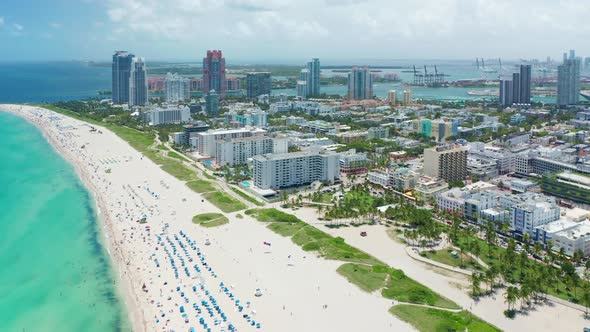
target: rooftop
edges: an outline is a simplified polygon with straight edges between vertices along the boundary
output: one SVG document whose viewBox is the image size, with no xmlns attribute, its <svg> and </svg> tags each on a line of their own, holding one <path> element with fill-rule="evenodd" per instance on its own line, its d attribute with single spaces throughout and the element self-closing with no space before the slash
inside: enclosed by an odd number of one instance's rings
<svg viewBox="0 0 590 332">
<path fill-rule="evenodd" d="M 561 236 L 566 238 L 570 240 L 576 240 L 580 238 L 585 238 L 590 239 L 590 221 L 585 220 L 569 228 L 555 233 L 556 236 Z"/>
<path fill-rule="evenodd" d="M 336 156 L 340 154 L 331 151 L 319 150 L 315 149 L 311 149 L 305 151 L 288 153 L 278 154 L 266 154 L 254 156 L 252 159 L 262 161 L 275 160 L 279 160 L 299 158 L 303 157 L 316 156 L 318 155 L 325 156 L 331 155 Z"/>
<path fill-rule="evenodd" d="M 579 223 L 575 222 L 568 218 L 563 218 L 534 228 L 542 230 L 548 233 L 555 233 L 566 229 L 574 226 L 578 224 Z"/>
<path fill-rule="evenodd" d="M 223 129 L 209 130 L 205 132 L 200 133 L 198 134 L 205 135 L 219 135 L 237 133 L 247 132 L 260 133 L 265 133 L 266 131 L 262 129 L 254 127 L 243 127 L 245 128 L 229 129 Z"/>
</svg>

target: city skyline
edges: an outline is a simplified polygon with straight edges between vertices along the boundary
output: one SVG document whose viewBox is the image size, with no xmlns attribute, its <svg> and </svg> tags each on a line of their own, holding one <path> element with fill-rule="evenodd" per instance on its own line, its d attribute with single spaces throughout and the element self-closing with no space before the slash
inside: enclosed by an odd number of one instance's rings
<svg viewBox="0 0 590 332">
<path fill-rule="evenodd" d="M 102 2 L 91 0 L 74 3 L 63 1 L 47 4 L 37 0 L 27 0 L 16 5 L 12 0 L 0 5 L 0 42 L 11 44 L 12 52 L 0 53 L 0 61 L 79 60 L 102 60 L 115 49 L 132 49 L 150 61 L 181 60 L 197 60 L 206 49 L 221 49 L 236 61 L 270 60 L 295 61 L 317 57 L 330 61 L 349 59 L 471 59 L 476 57 L 517 59 L 522 58 L 559 58 L 561 49 L 576 49 L 581 56 L 590 55 L 590 46 L 582 42 L 590 36 L 590 24 L 584 20 L 584 4 L 573 1 L 525 1 L 515 4 L 507 1 L 485 2 L 481 1 L 469 2 L 455 0 L 392 4 L 386 1 L 339 1 L 327 0 L 313 3 L 313 7 L 305 3 L 280 0 L 230 0 L 219 2 L 201 2 L 171 1 L 164 4 L 153 0 L 142 3 L 132 0 Z M 194 25 L 214 25 L 220 16 L 233 23 L 198 35 L 186 32 L 195 30 Z M 549 43 L 537 43 L 536 35 L 542 35 Z M 405 15 L 391 15 L 387 7 Z M 358 40 L 353 48 L 349 40 Z M 531 13 L 524 20 L 522 12 Z M 306 8 L 315 8 L 311 13 Z"/>
</svg>

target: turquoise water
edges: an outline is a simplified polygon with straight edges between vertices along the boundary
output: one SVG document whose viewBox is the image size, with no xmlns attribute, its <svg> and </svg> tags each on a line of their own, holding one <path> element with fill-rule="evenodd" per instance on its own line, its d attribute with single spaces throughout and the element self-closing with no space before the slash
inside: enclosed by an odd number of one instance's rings
<svg viewBox="0 0 590 332">
<path fill-rule="evenodd" d="M 14 115 L 0 112 L 0 130 L 2 137 L 0 144 L 0 284 L 0 331 L 120 331 L 130 329 L 121 303 L 117 296 L 108 257 L 100 242 L 93 201 L 73 169 L 49 144 L 33 125 Z"/>
</svg>

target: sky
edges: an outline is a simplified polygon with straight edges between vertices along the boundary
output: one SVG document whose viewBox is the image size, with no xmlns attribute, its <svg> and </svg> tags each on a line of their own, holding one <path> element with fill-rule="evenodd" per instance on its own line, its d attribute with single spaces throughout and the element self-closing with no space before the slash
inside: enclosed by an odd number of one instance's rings
<svg viewBox="0 0 590 332">
<path fill-rule="evenodd" d="M 114 50 L 128 50 L 149 60 L 186 61 L 200 61 L 207 49 L 222 49 L 227 61 L 272 62 L 277 63 L 306 60 L 313 57 L 344 61 L 351 59 L 472 59 L 476 57 L 512 59 L 545 58 L 550 56 L 559 60 L 562 53 L 574 48 L 580 56 L 590 56 L 590 20 L 586 18 L 590 10 L 590 0 L 278 0 L 0 0 L 0 61 L 88 60 L 108 61 Z"/>
</svg>

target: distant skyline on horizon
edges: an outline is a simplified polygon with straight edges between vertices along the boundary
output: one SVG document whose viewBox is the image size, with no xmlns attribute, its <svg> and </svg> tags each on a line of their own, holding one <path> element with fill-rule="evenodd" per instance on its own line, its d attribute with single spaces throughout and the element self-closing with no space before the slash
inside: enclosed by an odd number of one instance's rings
<svg viewBox="0 0 590 332">
<path fill-rule="evenodd" d="M 200 62 L 207 49 L 221 49 L 229 63 L 262 61 L 270 64 L 291 63 L 317 57 L 327 62 L 429 60 L 468 60 L 477 58 L 514 60 L 535 58 L 542 61 L 548 56 L 560 62 L 562 53 L 574 48 L 581 57 L 590 56 L 590 20 L 586 20 L 587 4 L 573 0 L 524 0 L 517 3 L 507 0 L 490 1 L 478 0 L 426 0 L 396 3 L 388 0 L 172 0 L 165 2 L 154 0 L 86 0 L 76 1 L 8 0 L 0 3 L 0 44 L 9 45 L 8 52 L 0 52 L 0 61 L 67 61 L 73 59 L 107 62 L 115 49 L 128 50 L 151 61 Z"/>
</svg>

